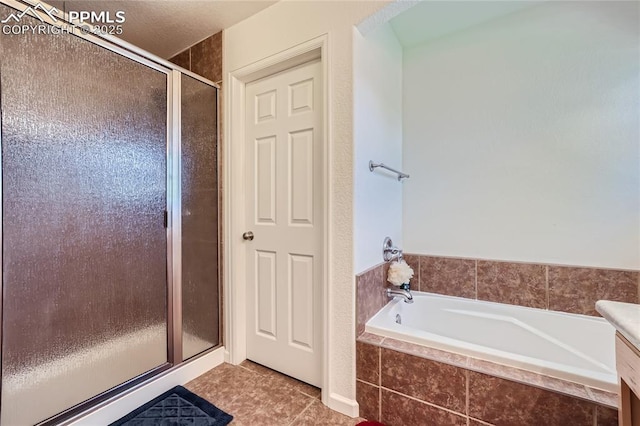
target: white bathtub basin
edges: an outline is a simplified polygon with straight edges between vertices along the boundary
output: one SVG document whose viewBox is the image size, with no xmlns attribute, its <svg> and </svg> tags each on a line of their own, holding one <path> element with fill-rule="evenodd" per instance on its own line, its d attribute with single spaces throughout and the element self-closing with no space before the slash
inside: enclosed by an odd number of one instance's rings
<svg viewBox="0 0 640 426">
<path fill-rule="evenodd" d="M 535 372 L 614 392 L 617 388 L 614 345 L 615 330 L 607 321 L 601 318 L 439 295 L 413 291 L 414 304 L 407 304 L 399 299 L 392 301 L 365 324 L 367 332 L 457 353 Z M 401 320 L 401 325 L 396 322 L 397 314 Z"/>
</svg>

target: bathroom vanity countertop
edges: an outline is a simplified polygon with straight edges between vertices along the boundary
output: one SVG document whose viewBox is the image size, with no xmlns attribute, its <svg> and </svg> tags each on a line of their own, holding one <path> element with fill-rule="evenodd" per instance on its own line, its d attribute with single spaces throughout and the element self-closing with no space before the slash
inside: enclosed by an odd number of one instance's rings
<svg viewBox="0 0 640 426">
<path fill-rule="evenodd" d="M 596 303 L 596 310 L 606 319 L 633 345 L 640 351 L 640 304 L 625 303 L 605 300 L 601 300 Z"/>
</svg>

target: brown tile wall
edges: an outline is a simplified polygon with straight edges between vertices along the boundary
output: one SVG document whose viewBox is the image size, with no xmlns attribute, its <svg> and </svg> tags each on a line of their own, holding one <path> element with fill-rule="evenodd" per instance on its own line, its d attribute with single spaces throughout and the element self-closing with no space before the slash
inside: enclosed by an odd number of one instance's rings
<svg viewBox="0 0 640 426">
<path fill-rule="evenodd" d="M 384 293 L 384 289 L 388 286 L 385 279 L 388 265 L 384 264 L 380 264 L 356 276 L 356 330 L 358 335 L 364 332 L 365 324 L 372 316 L 388 303 L 388 299 Z"/>
<path fill-rule="evenodd" d="M 475 298 L 476 292 L 475 288 L 476 264 L 474 260 L 442 258 L 434 257 L 414 256 L 418 264 L 420 274 L 419 283 L 420 291 L 433 292 L 439 293 L 445 289 L 449 295 L 470 298 Z"/>
<path fill-rule="evenodd" d="M 191 49 L 189 48 L 184 51 L 180 53 L 169 59 L 170 62 L 172 62 L 177 65 L 188 70 L 191 70 Z"/>
<path fill-rule="evenodd" d="M 467 371 L 461 368 L 427 359 L 406 354 L 382 347 L 381 354 L 380 373 L 381 377 L 380 386 L 411 397 L 434 404 L 459 413 L 464 413 L 466 409 L 466 391 Z"/>
<path fill-rule="evenodd" d="M 612 426 L 617 424 L 617 410 L 583 399 L 471 370 L 460 366 L 437 361 L 395 350 L 380 343 L 376 336 L 365 336 L 365 341 L 359 341 L 357 348 L 357 398 L 360 408 L 360 416 L 370 420 L 380 421 L 387 426 L 422 425 L 439 426 L 463 425 L 532 426 L 544 425 L 549 426 Z"/>
<path fill-rule="evenodd" d="M 596 300 L 605 299 L 633 303 L 640 303 L 640 272 L 620 270 L 548 265 L 544 264 L 508 262 L 474 259 L 465 259 L 418 255 L 406 255 L 405 259 L 414 270 L 415 274 L 412 280 L 412 288 L 423 291 L 461 297 L 574 313 L 596 316 L 595 306 Z"/>
<path fill-rule="evenodd" d="M 222 32 L 218 32 L 195 45 L 190 48 L 190 70 L 195 73 L 204 77 L 214 82 L 220 82 L 222 79 Z"/>
<path fill-rule="evenodd" d="M 548 271 L 549 301 L 549 309 L 570 312 L 597 315 L 593 301 L 603 299 L 625 302 L 638 303 L 638 272 L 570 267 L 561 267 L 549 266 Z"/>
<path fill-rule="evenodd" d="M 217 83 L 222 83 L 222 31 L 213 35 L 190 47 L 168 59 L 171 62 L 208 79 Z"/>
</svg>

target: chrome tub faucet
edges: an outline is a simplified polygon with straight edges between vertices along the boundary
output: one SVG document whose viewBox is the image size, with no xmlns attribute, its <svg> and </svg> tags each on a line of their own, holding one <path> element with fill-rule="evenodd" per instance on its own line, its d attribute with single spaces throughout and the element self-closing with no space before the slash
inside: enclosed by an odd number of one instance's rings
<svg viewBox="0 0 640 426">
<path fill-rule="evenodd" d="M 386 288 L 386 295 L 390 298 L 399 297 L 403 298 L 404 302 L 409 304 L 413 303 L 413 297 L 411 293 L 410 288 L 408 284 L 404 284 L 398 288 Z"/>
</svg>

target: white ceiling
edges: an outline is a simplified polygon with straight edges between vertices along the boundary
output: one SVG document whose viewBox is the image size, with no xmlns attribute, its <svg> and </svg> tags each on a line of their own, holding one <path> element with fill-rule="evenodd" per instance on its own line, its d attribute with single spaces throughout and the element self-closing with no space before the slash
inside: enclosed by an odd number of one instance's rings
<svg viewBox="0 0 640 426">
<path fill-rule="evenodd" d="M 123 25 L 124 32 L 120 37 L 135 45 L 164 58 L 168 58 L 211 35 L 231 26 L 274 4 L 278 0 L 65 0 L 49 0 L 48 3 L 66 11 L 108 11 L 113 14 L 119 10 L 125 11 L 126 21 Z M 423 43 L 541 3 L 541 0 L 503 1 L 468 0 L 464 1 L 447 0 L 439 1 L 427 0 L 419 3 L 392 19 L 390 23 L 400 43 L 407 49 Z"/>
<path fill-rule="evenodd" d="M 113 13 L 119 10 L 125 11 L 125 21 L 121 38 L 163 58 L 168 58 L 207 37 L 233 25 L 277 2 L 272 0 L 124 0 L 117 1 L 109 0 L 66 0 L 64 4 L 65 11 L 109 11 Z M 46 2 L 61 8 L 62 1 L 53 0 Z"/>
<path fill-rule="evenodd" d="M 423 1 L 392 19 L 390 23 L 400 43 L 407 49 L 444 36 L 533 6 L 543 2 L 539 0 L 533 1 L 485 1 L 481 0 L 463 1 Z"/>
</svg>

